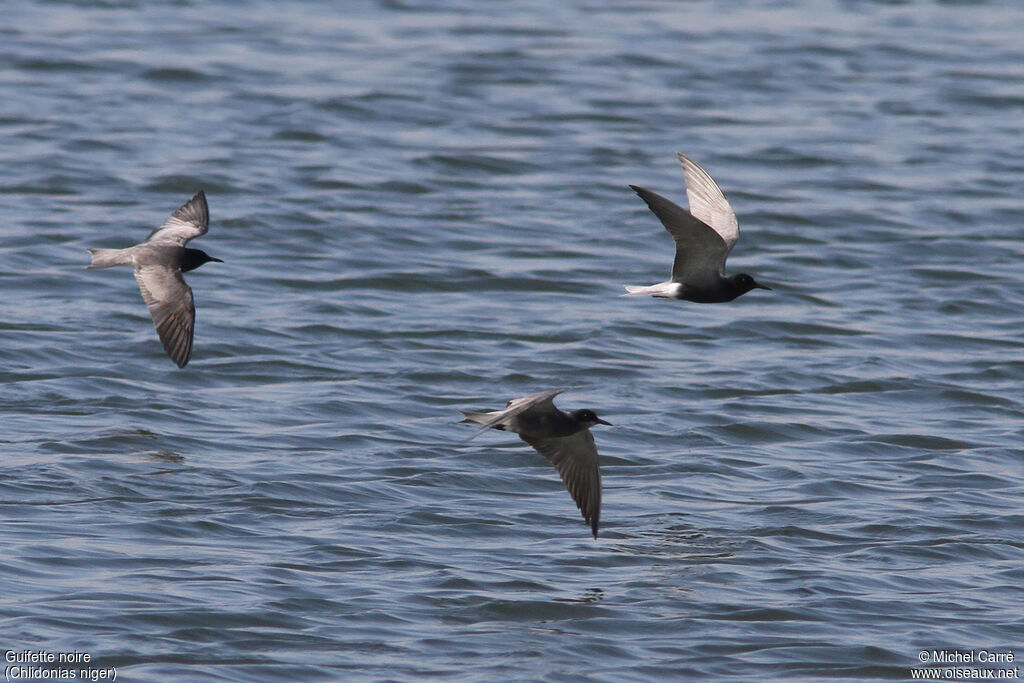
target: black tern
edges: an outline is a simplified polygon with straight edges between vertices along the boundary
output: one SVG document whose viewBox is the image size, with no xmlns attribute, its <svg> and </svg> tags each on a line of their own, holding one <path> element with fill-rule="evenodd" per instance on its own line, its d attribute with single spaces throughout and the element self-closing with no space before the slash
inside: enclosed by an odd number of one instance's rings
<svg viewBox="0 0 1024 683">
<path fill-rule="evenodd" d="M 183 278 L 182 273 L 193 270 L 207 262 L 224 262 L 198 249 L 185 248 L 187 242 L 206 233 L 208 229 L 208 208 L 204 192 L 200 192 L 174 212 L 162 226 L 152 231 L 144 243 L 124 249 L 88 249 L 93 261 L 86 269 L 98 269 L 121 265 L 133 265 L 136 279 L 166 353 L 181 368 L 188 363 L 192 351 L 195 313 L 192 291 Z"/>
<path fill-rule="evenodd" d="M 463 422 L 485 425 L 468 439 L 474 438 L 488 428 L 513 432 L 519 435 L 522 440 L 533 447 L 553 464 L 596 539 L 598 530 L 601 500 L 601 482 L 596 444 L 589 428 L 597 424 L 610 425 L 607 421 L 600 419 L 592 410 L 584 409 L 563 412 L 553 405 L 553 398 L 565 390 L 560 389 L 540 392 L 509 401 L 504 410 L 483 412 L 463 412 Z"/>
<path fill-rule="evenodd" d="M 669 200 L 645 188 L 630 185 L 659 219 L 675 241 L 676 251 L 670 280 L 646 287 L 626 285 L 627 295 L 648 295 L 656 297 L 682 299 L 700 303 L 729 302 L 754 288 L 769 289 L 745 273 L 725 277 L 725 260 L 740 236 L 736 216 L 718 185 L 702 167 L 680 152 L 678 156 L 684 170 L 686 189 L 690 210 L 686 210 Z"/>
</svg>

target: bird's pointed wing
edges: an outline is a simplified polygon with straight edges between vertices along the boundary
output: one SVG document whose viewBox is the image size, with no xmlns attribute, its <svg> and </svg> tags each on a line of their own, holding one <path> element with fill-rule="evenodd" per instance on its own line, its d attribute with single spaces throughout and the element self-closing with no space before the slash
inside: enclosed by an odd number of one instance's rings
<svg viewBox="0 0 1024 683">
<path fill-rule="evenodd" d="M 644 200 L 675 241 L 676 252 L 671 275 L 672 281 L 699 287 L 713 287 L 724 273 L 724 264 L 729 251 L 728 245 L 712 228 L 678 205 L 656 193 L 641 187 L 630 185 L 632 189 Z"/>
<path fill-rule="evenodd" d="M 727 244 L 727 254 L 739 239 L 739 227 L 735 214 L 718 185 L 700 165 L 682 153 L 678 153 L 678 157 L 683 167 L 690 213 L 713 229 Z"/>
<path fill-rule="evenodd" d="M 500 424 L 522 413 L 531 408 L 545 404 L 550 404 L 550 408 L 554 411 L 553 398 L 564 391 L 564 389 L 555 389 L 535 393 L 522 397 L 510 400 L 504 410 L 490 412 L 485 421 L 480 422 L 483 426 L 464 441 L 469 441 L 488 429 Z"/>
<path fill-rule="evenodd" d="M 521 435 L 521 438 L 548 459 L 554 466 L 585 520 L 590 526 L 593 534 L 596 539 L 599 524 L 601 500 L 601 481 L 596 444 L 589 429 L 584 429 L 572 435 L 564 437 L 534 439 Z"/>
<path fill-rule="evenodd" d="M 144 265 L 135 267 L 135 275 L 161 341 L 168 355 L 180 367 L 185 367 L 190 357 L 193 341 L 195 311 L 192 290 L 184 280 L 180 271 L 163 265 Z"/>
<path fill-rule="evenodd" d="M 190 240 L 206 233 L 208 229 L 208 207 L 204 192 L 200 191 L 191 199 L 174 212 L 161 227 L 151 232 L 146 241 L 150 243 L 168 243 L 183 246 Z"/>
</svg>

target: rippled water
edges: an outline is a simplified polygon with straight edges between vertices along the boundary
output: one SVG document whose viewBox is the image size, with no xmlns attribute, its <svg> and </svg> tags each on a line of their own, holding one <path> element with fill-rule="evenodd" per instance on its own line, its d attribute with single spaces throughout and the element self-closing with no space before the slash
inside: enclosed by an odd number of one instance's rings
<svg viewBox="0 0 1024 683">
<path fill-rule="evenodd" d="M 11 3 L 0 23 L 2 174 L 0 185 L 0 451 L 0 648 L 86 653 L 125 680 L 565 680 L 909 678 L 922 650 L 1024 650 L 1024 420 L 1024 199 L 1022 6 L 1013 2 L 534 2 Z M 668 275 L 672 243 L 628 183 L 684 199 L 676 150 L 698 159 L 726 190 L 745 232 L 729 263 L 774 287 L 719 306 L 619 297 L 622 284 L 654 284 Z M 85 271 L 87 246 L 124 247 L 139 241 L 200 187 L 209 195 L 212 229 L 197 245 L 223 260 L 189 274 L 199 312 L 193 361 L 181 371 L 164 355 L 129 270 Z M 514 437 L 494 432 L 467 444 L 457 409 L 498 407 L 513 396 L 564 385 L 561 407 L 591 407 L 616 426 L 595 428 L 605 482 L 601 537 L 594 541 L 548 463 Z"/>
</svg>

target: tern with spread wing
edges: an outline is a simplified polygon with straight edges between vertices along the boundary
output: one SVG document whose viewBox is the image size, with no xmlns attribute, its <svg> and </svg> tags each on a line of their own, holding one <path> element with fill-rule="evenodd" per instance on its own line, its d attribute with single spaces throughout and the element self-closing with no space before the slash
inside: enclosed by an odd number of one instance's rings
<svg viewBox="0 0 1024 683">
<path fill-rule="evenodd" d="M 564 390 L 560 389 L 540 392 L 509 401 L 504 410 L 483 412 L 463 412 L 465 422 L 484 425 L 470 439 L 489 428 L 513 432 L 552 462 L 596 539 L 599 525 L 601 499 L 601 480 L 596 445 L 589 428 L 597 424 L 611 425 L 587 408 L 564 412 L 555 407 L 552 399 Z"/>
<path fill-rule="evenodd" d="M 675 241 L 676 251 L 670 280 L 646 287 L 626 285 L 627 295 L 647 295 L 664 298 L 682 299 L 700 303 L 715 303 L 731 301 L 754 288 L 769 289 L 745 273 L 725 277 L 725 261 L 740 236 L 736 216 L 718 185 L 702 167 L 681 152 L 678 156 L 683 167 L 689 211 L 652 191 L 636 186 L 630 186 L 646 203 Z"/>
<path fill-rule="evenodd" d="M 204 235 L 208 229 L 208 208 L 204 192 L 200 192 L 173 213 L 161 227 L 152 231 L 145 242 L 125 249 L 88 249 L 93 261 L 86 269 L 98 269 L 121 265 L 133 265 L 135 276 L 164 348 L 170 358 L 181 368 L 189 362 L 193 343 L 195 312 L 192 290 L 183 278 L 182 273 L 195 269 L 207 262 L 223 262 L 201 250 L 184 247 L 189 240 Z"/>
</svg>

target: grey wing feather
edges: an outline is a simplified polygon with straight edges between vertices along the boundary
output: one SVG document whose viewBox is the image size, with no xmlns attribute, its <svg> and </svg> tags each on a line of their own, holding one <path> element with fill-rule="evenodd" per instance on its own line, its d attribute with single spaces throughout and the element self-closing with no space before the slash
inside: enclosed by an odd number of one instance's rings
<svg viewBox="0 0 1024 683">
<path fill-rule="evenodd" d="M 712 228 L 678 205 L 657 193 L 638 186 L 630 185 L 632 189 L 643 199 L 675 241 L 676 249 L 671 276 L 673 281 L 699 286 L 714 286 L 724 273 L 724 265 L 730 247 Z"/>
<path fill-rule="evenodd" d="M 190 240 L 207 233 L 209 217 L 207 203 L 204 192 L 200 191 L 191 199 L 174 212 L 161 227 L 151 232 L 146 241 L 150 243 L 167 243 L 183 246 Z"/>
<path fill-rule="evenodd" d="M 166 352 L 179 367 L 184 367 L 190 359 L 193 342 L 195 311 L 192 290 L 184 280 L 180 271 L 163 265 L 136 266 L 135 275 L 161 341 Z"/>
<path fill-rule="evenodd" d="M 552 410 L 555 410 L 552 400 L 556 396 L 564 391 L 564 388 L 539 392 L 522 397 L 510 400 L 504 410 L 487 413 L 488 417 L 479 422 L 483 426 L 463 441 L 469 441 L 488 429 L 507 421 L 533 407 L 549 403 Z"/>
<path fill-rule="evenodd" d="M 554 466 L 585 520 L 590 526 L 595 539 L 597 535 L 600 516 L 601 498 L 601 481 L 596 443 L 589 429 L 584 429 L 568 437 L 534 439 L 521 436 L 523 440 L 547 458 Z"/>
<path fill-rule="evenodd" d="M 739 227 L 735 214 L 719 186 L 701 166 L 685 155 L 677 153 L 683 168 L 690 213 L 713 229 L 727 244 L 727 254 L 739 239 Z"/>
</svg>

